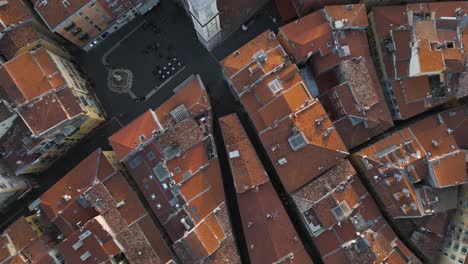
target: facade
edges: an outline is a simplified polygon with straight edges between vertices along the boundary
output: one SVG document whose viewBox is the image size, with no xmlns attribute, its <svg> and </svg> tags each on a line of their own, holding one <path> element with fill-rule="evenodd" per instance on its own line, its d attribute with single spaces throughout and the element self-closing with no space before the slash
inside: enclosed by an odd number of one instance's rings
<svg viewBox="0 0 468 264">
<path fill-rule="evenodd" d="M 97 127 L 104 119 L 104 114 L 100 108 L 94 94 L 89 91 L 86 82 L 74 64 L 42 47 L 24 53 L 12 59 L 0 67 L 0 85 L 2 89 L 2 114 L 2 128 L 0 142 L 2 158 L 16 175 L 43 171 L 68 150 Z"/>
<path fill-rule="evenodd" d="M 250 263 L 312 263 L 296 231 L 273 186 L 245 132 L 236 114 L 231 115 L 220 118 L 220 124 L 229 160 L 231 171 L 234 181 L 243 230 L 249 251 Z"/>
<path fill-rule="evenodd" d="M 460 187 L 459 192 L 458 202 L 456 212 L 450 217 L 449 224 L 447 228 L 446 233 L 444 233 L 444 241 L 440 249 L 440 256 L 437 263 L 466 263 L 468 248 L 468 187 L 465 185 Z"/>
<path fill-rule="evenodd" d="M 16 176 L 9 168 L 4 161 L 0 161 L 0 210 L 2 210 L 8 206 L 12 202 L 28 191 L 33 187 L 32 183 L 24 176 Z"/>
<path fill-rule="evenodd" d="M 278 41 L 274 33 L 270 31 L 266 31 L 221 61 L 226 79 L 235 97 L 239 99 L 255 127 L 263 144 L 279 175 L 283 184 L 288 192 L 294 191 L 336 164 L 340 158 L 346 157 L 348 153 L 344 144 L 320 102 L 312 97 L 313 85 L 305 81 L 300 74 L 296 66 L 292 65 L 286 53 Z"/>
<path fill-rule="evenodd" d="M 122 166 L 116 160 L 115 153 L 98 149 L 84 160 L 41 196 L 39 208 L 45 222 L 53 224 L 54 238 L 57 243 L 53 257 L 61 263 L 155 263 L 173 263 L 174 260 L 172 254 L 158 229 L 140 201 L 137 195 L 128 183 Z"/>
<path fill-rule="evenodd" d="M 385 95 L 394 119 L 403 120 L 411 117 L 456 98 L 467 96 L 466 75 L 464 44 L 467 15 L 465 13 L 468 7 L 466 1 L 447 2 L 416 4 L 409 4 L 405 6 L 390 6 L 374 7 L 369 15 L 372 26 L 373 36 L 375 43 L 375 55 L 384 84 Z"/>
<path fill-rule="evenodd" d="M 324 263 L 421 263 L 396 235 L 381 214 L 372 197 L 361 182 L 349 161 L 341 159 L 340 163 L 292 194 L 293 199 L 307 224 Z"/>
<path fill-rule="evenodd" d="M 322 9 L 303 17 L 280 28 L 278 35 L 278 39 L 295 63 L 306 66 L 301 71 L 308 73 L 308 77 L 315 80 L 317 89 L 313 95 L 320 100 L 333 123 L 348 149 L 355 147 L 393 126 L 392 118 L 388 109 L 369 49 L 366 31 L 368 24 L 366 13 L 366 8 L 364 4 L 337 6 L 326 6 Z"/>
<path fill-rule="evenodd" d="M 454 209 L 456 204 L 458 186 L 466 182 L 466 151 L 459 148 L 450 128 L 442 120 L 438 114 L 427 118 L 398 131 L 390 135 L 355 154 L 355 164 L 359 166 L 370 184 L 378 195 L 384 208 L 392 218 L 416 218 L 436 213 Z"/>
<path fill-rule="evenodd" d="M 58 45 L 46 28 L 36 19 L 27 3 L 22 0 L 10 1 L 3 1 L 0 7 L 0 55 L 3 56 L 3 60 L 9 60 L 20 54 L 42 46 L 64 57 L 68 56 Z"/>
<path fill-rule="evenodd" d="M 167 234 L 174 250 L 183 263 L 216 263 L 220 262 L 239 263 L 240 261 L 234 241 L 224 199 L 224 192 L 217 154 L 212 134 L 212 118 L 211 107 L 206 90 L 199 76 L 192 76 L 174 90 L 174 95 L 154 110 L 149 110 L 110 137 L 109 141 L 118 158 L 126 167 Z"/>
<path fill-rule="evenodd" d="M 86 51 L 88 51 L 106 39 L 111 34 L 119 29 L 139 15 L 143 15 L 159 3 L 159 0 L 132 0 L 128 1 L 118 0 L 114 1 L 98 0 L 80 0 L 72 1 L 50 0 L 34 0 L 34 8 L 47 26 L 49 30 L 60 35 L 75 45 Z"/>
</svg>

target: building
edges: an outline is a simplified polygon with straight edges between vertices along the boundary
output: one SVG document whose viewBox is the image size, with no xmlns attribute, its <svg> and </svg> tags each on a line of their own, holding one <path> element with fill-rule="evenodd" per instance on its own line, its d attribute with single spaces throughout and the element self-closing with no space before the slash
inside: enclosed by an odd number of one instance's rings
<svg viewBox="0 0 468 264">
<path fill-rule="evenodd" d="M 338 163 L 340 158 L 346 157 L 348 153 L 346 148 L 320 102 L 311 96 L 314 86 L 303 78 L 295 65 L 291 64 L 286 53 L 279 43 L 274 33 L 270 31 L 266 31 L 221 61 L 226 79 L 233 93 L 240 101 L 255 127 L 262 142 L 281 179 L 282 183 L 288 192 L 296 190 L 326 170 Z"/>
<path fill-rule="evenodd" d="M 2 157 L 15 174 L 37 173 L 42 171 L 48 167 L 68 150 L 97 127 L 104 119 L 104 114 L 98 104 L 98 100 L 89 90 L 86 82 L 74 64 L 42 47 L 24 53 L 8 61 L 0 67 L 1 106 L 2 110 L 2 128 L 0 142 Z"/>
<path fill-rule="evenodd" d="M 451 131 L 447 125 L 438 115 L 434 115 L 413 124 L 390 135 L 362 150 L 354 154 L 355 162 L 379 197 L 384 208 L 392 218 L 416 218 L 455 208 L 456 203 L 458 186 L 466 182 L 466 151 L 459 148 Z"/>
<path fill-rule="evenodd" d="M 302 17 L 308 14 L 310 11 L 319 9 L 326 5 L 341 5 L 355 3 L 359 1 L 351 0 L 275 0 L 275 4 L 280 17 L 283 22 L 289 22 L 294 19 L 298 17 Z"/>
<path fill-rule="evenodd" d="M 234 241 L 227 212 L 221 175 L 215 146 L 212 134 L 212 114 L 208 94 L 199 76 L 192 76 L 174 90 L 174 95 L 154 110 L 149 110 L 110 137 L 109 141 L 118 158 L 126 167 L 167 234 L 178 257 L 184 263 L 215 262 L 225 262 L 236 263 L 240 261 Z"/>
<path fill-rule="evenodd" d="M 97 0 L 77 0 L 73 1 L 65 0 L 33 0 L 35 10 L 49 29 L 51 31 L 58 34 L 83 50 L 88 51 L 106 39 L 109 35 L 118 30 L 137 16 L 142 15 L 146 13 L 159 3 L 159 0 L 132 0 L 128 1 L 120 0 L 113 1 Z"/>
<path fill-rule="evenodd" d="M 291 194 L 308 227 L 324 263 L 421 263 L 396 235 L 381 214 L 371 195 L 367 191 L 350 162 L 342 159 L 339 164 L 332 168 L 297 191 Z"/>
<path fill-rule="evenodd" d="M 54 226 L 57 243 L 55 259 L 69 263 L 173 263 L 174 259 L 161 233 L 140 201 L 137 195 L 127 181 L 123 167 L 119 164 L 114 152 L 98 149 L 79 164 L 40 197 L 40 209 L 43 219 Z"/>
<path fill-rule="evenodd" d="M 0 5 L 0 54 L 2 57 L 2 61 L 11 59 L 18 55 L 30 50 L 43 46 L 64 57 L 69 56 L 62 49 L 58 47 L 56 40 L 44 25 L 37 20 L 28 4 L 22 0 L 9 0 L 7 1 L 3 1 Z"/>
<path fill-rule="evenodd" d="M 231 115 L 220 118 L 220 124 L 235 186 L 243 230 L 247 245 L 250 259 L 250 263 L 313 263 L 305 250 L 303 245 L 266 172 L 247 136 L 236 114 Z"/>
<path fill-rule="evenodd" d="M 24 264 L 29 263 L 46 264 L 57 263 L 55 257 L 56 252 L 47 242 L 43 240 L 41 236 L 33 230 L 32 225 L 30 225 L 25 217 L 20 217 L 1 234 L 0 239 L 0 263 L 13 263 Z"/>
<path fill-rule="evenodd" d="M 455 108 L 450 109 L 439 113 L 438 116 L 442 121 L 446 123 L 459 147 L 465 150 L 468 150 L 468 139 L 466 136 L 468 129 L 468 104 L 464 104 Z"/>
<path fill-rule="evenodd" d="M 248 20 L 269 1 L 263 0 L 240 0 L 236 1 L 224 0 L 180 0 L 193 23 L 197 35 L 200 42 L 210 51 L 235 31 L 239 29 L 244 22 Z"/>
<path fill-rule="evenodd" d="M 29 191 L 34 187 L 32 183 L 24 176 L 17 176 L 12 172 L 4 161 L 0 161 L 0 210 L 4 210 L 9 204 L 24 194 Z"/>
<path fill-rule="evenodd" d="M 304 67 L 301 72 L 307 73 L 307 78 L 315 80 L 317 90 L 312 94 L 320 100 L 333 123 L 348 149 L 355 147 L 393 126 L 393 121 L 387 106 L 377 74 L 374 67 L 367 40 L 366 31 L 368 24 L 365 4 L 350 5 L 328 6 L 281 27 L 278 34 L 279 41 L 295 63 Z"/>
<path fill-rule="evenodd" d="M 369 15 L 372 26 L 375 54 L 384 83 L 385 94 L 394 119 L 406 119 L 428 110 L 434 107 L 450 101 L 456 97 L 462 97 L 467 95 L 465 66 L 466 54 L 463 50 L 465 30 L 467 3 L 463 1 L 449 2 L 411 4 L 400 6 L 388 6 L 374 7 Z"/>
</svg>

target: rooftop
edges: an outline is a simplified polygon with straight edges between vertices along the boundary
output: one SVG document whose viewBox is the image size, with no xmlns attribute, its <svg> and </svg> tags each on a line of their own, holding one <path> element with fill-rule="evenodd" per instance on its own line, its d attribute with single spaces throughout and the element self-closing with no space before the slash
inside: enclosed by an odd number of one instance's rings
<svg viewBox="0 0 468 264">
<path fill-rule="evenodd" d="M 466 131 L 468 131 L 468 105 L 465 104 L 461 106 L 441 112 L 438 116 L 446 123 L 448 127 L 452 132 L 456 142 L 459 147 L 463 149 L 468 150 L 468 137 L 466 137 Z"/>
<path fill-rule="evenodd" d="M 67 262 L 76 262 L 79 258 L 86 263 L 102 262 L 121 253 L 125 253 L 125 258 L 131 263 L 140 263 L 154 258 L 164 263 L 172 258 L 171 254 L 160 233 L 149 218 L 137 195 L 125 179 L 117 164 L 113 163 L 114 156 L 113 152 L 104 152 L 99 149 L 89 156 L 40 197 L 40 206 L 46 219 L 51 222 L 58 228 L 65 238 L 58 246 L 60 252 Z"/>
<path fill-rule="evenodd" d="M 49 52 L 44 48 L 38 48 L 40 49 L 24 53 L 7 62 L 0 67 L 0 84 L 14 105 L 18 106 L 30 101 L 47 92 L 61 88 L 65 85 L 65 81 L 53 61 Z"/>
<path fill-rule="evenodd" d="M 173 247 L 179 250 L 178 255 L 182 258 L 186 257 L 186 250 L 196 251 L 193 256 L 200 257 L 191 261 L 220 257 L 220 255 L 211 256 L 219 251 L 228 253 L 233 250 L 224 247 L 232 247 L 229 222 L 219 233 L 208 234 L 207 231 L 219 225 L 214 219 L 217 211 L 224 203 L 224 190 L 212 134 L 211 108 L 206 90 L 199 76 L 192 76 L 174 90 L 175 94 L 153 111 L 149 111 L 144 114 L 109 138 L 111 144 L 117 153 L 118 158 L 124 163 L 173 243 Z"/>
<path fill-rule="evenodd" d="M 273 126 L 262 131 L 259 135 L 261 140 L 267 151 L 270 158 L 274 164 L 283 184 L 288 192 L 296 190 L 331 167 L 338 163 L 340 158 L 346 157 L 348 154 L 346 148 L 319 101 L 314 101 L 307 104 L 301 109 L 282 119 Z"/>
<path fill-rule="evenodd" d="M 434 197 L 441 194 L 442 189 L 438 190 L 430 187 L 445 188 L 458 185 L 466 182 L 465 164 L 464 160 L 466 154 L 458 148 L 454 137 L 449 133 L 447 125 L 439 120 L 435 115 L 411 125 L 409 128 L 402 129 L 362 150 L 356 154 L 360 159 L 366 175 L 372 185 L 380 195 L 386 209 L 393 217 L 422 216 L 430 214 L 435 210 L 446 210 L 454 207 L 447 204 Z M 425 184 L 415 185 L 418 181 Z M 446 195 L 451 196 L 456 195 L 456 193 Z"/>
<path fill-rule="evenodd" d="M 27 23 L 29 24 L 22 25 L 11 30 L 5 33 L 3 37 L 0 40 L 0 53 L 4 56 L 9 60 L 13 59 L 16 54 L 20 49 L 33 42 L 41 38 L 41 37 L 35 29 L 34 23 Z"/>
<path fill-rule="evenodd" d="M 339 164 L 291 195 L 307 223 L 325 263 L 356 263 L 361 262 L 365 263 L 372 262 L 378 263 L 388 260 L 395 251 L 404 252 L 402 258 L 416 260 L 415 256 L 401 243 L 383 218 L 376 204 L 359 179 L 351 164 L 346 160 L 342 160 Z"/>
<path fill-rule="evenodd" d="M 74 14 L 80 9 L 90 4 L 92 2 L 89 0 L 75 0 L 70 2 L 66 5 L 60 0 L 50 0 L 46 1 L 38 0 L 33 1 L 34 7 L 36 11 L 46 24 L 52 31 L 62 23 L 66 21 L 70 17 Z"/>
<path fill-rule="evenodd" d="M 0 30 L 2 31 L 9 28 L 9 26 L 16 26 L 29 20 L 33 17 L 32 16 L 23 0 L 7 0 L 5 4 L 0 5 Z"/>
</svg>

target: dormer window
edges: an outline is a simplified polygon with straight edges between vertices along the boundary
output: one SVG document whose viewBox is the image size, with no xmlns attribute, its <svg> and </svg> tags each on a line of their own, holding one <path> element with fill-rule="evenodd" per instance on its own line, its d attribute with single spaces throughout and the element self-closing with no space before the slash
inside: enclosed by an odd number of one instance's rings
<svg viewBox="0 0 468 264">
<path fill-rule="evenodd" d="M 273 94 L 279 93 L 281 91 L 283 87 L 279 79 L 277 78 L 272 81 L 268 83 L 268 86 L 270 90 L 272 93 Z"/>
<path fill-rule="evenodd" d="M 289 143 L 293 151 L 297 151 L 301 149 L 307 145 L 307 142 L 302 132 L 299 132 L 288 138 Z"/>
<path fill-rule="evenodd" d="M 171 115 L 177 123 L 181 122 L 189 118 L 189 114 L 187 110 L 184 105 L 180 105 L 174 109 L 170 112 Z"/>
</svg>

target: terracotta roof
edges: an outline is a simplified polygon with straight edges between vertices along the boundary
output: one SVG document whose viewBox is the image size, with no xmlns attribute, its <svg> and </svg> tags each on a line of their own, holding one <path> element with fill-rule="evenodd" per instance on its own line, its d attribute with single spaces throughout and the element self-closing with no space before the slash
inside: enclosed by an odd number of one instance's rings
<svg viewBox="0 0 468 264">
<path fill-rule="evenodd" d="M 19 114 L 32 132 L 37 135 L 41 134 L 65 121 L 75 118 L 76 116 L 84 113 L 79 103 L 79 100 L 68 87 L 57 92 L 51 93 L 43 97 L 38 101 L 30 103 L 27 107 L 22 109 Z"/>
<path fill-rule="evenodd" d="M 127 260 L 131 263 L 158 263 L 161 258 L 164 263 L 172 258 L 171 254 L 160 233 L 148 217 L 146 212 L 138 197 L 126 180 L 121 172 L 109 160 L 112 154 L 102 152 L 99 148 L 41 196 L 41 208 L 46 218 L 50 221 L 61 231 L 65 238 L 57 247 L 67 262 L 76 262 L 81 260 L 85 263 L 105 262 L 112 256 L 124 253 Z"/>
<path fill-rule="evenodd" d="M 234 180 L 235 188 L 238 193 L 242 193 L 257 186 L 269 181 L 269 179 L 262 165 L 241 124 L 239 118 L 234 114 L 220 118 L 220 124 L 229 159 L 231 170 Z"/>
<path fill-rule="evenodd" d="M 140 144 L 144 144 L 152 138 L 154 131 L 161 129 L 160 124 L 159 125 L 153 110 L 148 110 L 137 118 L 133 120 L 123 128 L 118 131 L 114 134 L 108 139 L 110 144 L 120 160 L 122 160 L 129 154 L 133 151 L 137 149 Z"/>
<path fill-rule="evenodd" d="M 52 31 L 58 26 L 69 18 L 77 12 L 77 11 L 91 2 L 90 0 L 77 0 L 70 2 L 68 6 L 65 6 L 61 0 L 48 0 L 45 5 L 41 0 L 37 0 L 33 1 L 35 10 L 44 21 L 47 25 Z"/>
<path fill-rule="evenodd" d="M 32 18 L 32 16 L 23 0 L 8 0 L 7 3 L 0 6 L 0 29 L 3 30 L 11 25 L 15 26 L 19 24 L 27 21 Z"/>
<path fill-rule="evenodd" d="M 246 90 L 251 89 L 250 87 L 256 85 L 258 81 L 273 73 L 278 69 L 286 66 L 287 60 L 286 52 L 283 49 L 279 43 L 274 32 L 267 30 L 225 58 L 220 62 L 236 93 L 239 94 Z"/>
<path fill-rule="evenodd" d="M 5 56 L 7 60 L 12 60 L 20 49 L 33 42 L 40 39 L 41 37 L 35 29 L 34 24 L 30 23 L 18 27 L 5 33 L 3 37 L 0 40 L 0 53 Z"/>
<path fill-rule="evenodd" d="M 347 156 L 347 150 L 320 103 L 318 101 L 314 101 L 302 109 L 281 120 L 275 126 L 262 131 L 259 135 L 281 179 L 283 184 L 289 193 L 299 188 L 323 172 L 337 163 L 337 159 Z M 296 136 L 300 141 L 301 137 L 306 143 L 294 152 L 289 142 L 292 136 Z M 322 158 L 317 159 L 318 155 Z"/>
<path fill-rule="evenodd" d="M 289 54 L 293 57 L 296 63 L 303 63 L 313 54 L 318 52 L 322 57 L 330 53 L 331 53 L 333 45 L 333 34 L 332 29 L 329 23 L 326 19 L 322 10 L 319 10 L 303 17 L 295 21 L 283 26 L 279 30 L 278 37 L 281 43 Z"/>
<path fill-rule="evenodd" d="M 293 263 L 310 263 L 311 261 L 307 254 L 304 254 L 305 250 L 281 202 L 274 189 L 272 184 L 268 181 L 254 190 L 250 190 L 243 193 L 238 194 L 238 204 L 241 215 L 242 224 L 251 262 L 254 263 L 272 263 L 290 255 Z"/>
<path fill-rule="evenodd" d="M 368 20 L 366 10 L 366 4 L 353 4 L 355 5 L 349 4 L 351 5 L 328 5 L 323 8 L 324 12 L 328 18 L 328 20 L 332 23 L 336 21 L 344 21 L 344 28 L 368 28 Z"/>
<path fill-rule="evenodd" d="M 380 54 L 381 63 L 384 67 L 385 78 L 389 81 L 387 87 L 394 100 L 392 107 L 393 119 L 406 119 L 453 99 L 456 94 L 459 98 L 464 96 L 464 90 L 460 85 L 463 81 L 463 72 L 465 72 L 466 56 L 461 50 L 463 38 L 457 34 L 457 29 L 462 26 L 454 19 L 458 16 L 455 11 L 459 7 L 463 11 L 468 6 L 462 2 L 444 2 L 444 4 L 411 4 L 404 6 L 390 6 L 374 7 L 371 19 Z M 411 88 L 417 86 L 416 82 L 427 82 L 426 89 L 417 89 Z M 417 76 L 431 77 L 427 80 L 422 77 L 410 78 Z M 440 73 L 440 80 L 436 77 Z"/>
<path fill-rule="evenodd" d="M 65 85 L 65 81 L 59 72 L 47 50 L 44 48 L 40 48 L 34 51 L 27 52 L 5 63 L 0 69 L 0 81 L 11 101 L 16 105 L 20 105 L 45 93 L 53 89 L 57 89 Z"/>
<path fill-rule="evenodd" d="M 456 142 L 459 147 L 463 149 L 468 150 L 468 137 L 465 136 L 468 130 L 468 105 L 465 104 L 456 108 L 444 111 L 439 114 L 441 119 L 446 123 L 448 127 L 452 132 Z"/>
<path fill-rule="evenodd" d="M 348 161 L 342 160 L 340 164 L 334 167 L 296 192 L 292 196 L 301 213 L 307 222 L 319 251 L 325 263 L 365 263 L 375 262 L 379 263 L 387 259 L 398 246 L 394 242 L 399 240 L 383 218 L 376 204 L 361 182 L 352 166 Z M 403 244 L 404 250 L 408 250 Z"/>
</svg>

